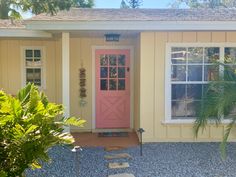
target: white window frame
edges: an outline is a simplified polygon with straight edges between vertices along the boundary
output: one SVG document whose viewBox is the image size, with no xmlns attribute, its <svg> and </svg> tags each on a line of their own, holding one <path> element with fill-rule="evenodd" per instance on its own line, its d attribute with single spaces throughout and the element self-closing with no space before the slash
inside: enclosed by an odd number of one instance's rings
<svg viewBox="0 0 236 177">
<path fill-rule="evenodd" d="M 40 50 L 41 52 L 41 66 L 37 68 L 40 68 L 41 70 L 41 86 L 39 88 L 40 90 L 45 89 L 46 89 L 46 77 L 45 70 L 46 72 L 45 55 L 45 47 L 41 46 L 24 46 L 22 47 L 21 48 L 21 60 L 22 70 L 21 75 L 22 73 L 21 79 L 22 77 L 22 87 L 25 87 L 26 85 L 26 69 L 27 67 L 25 61 L 26 57 L 25 56 L 25 51 L 28 50 Z M 31 68 L 35 68 L 37 67 L 33 67 Z"/>
<path fill-rule="evenodd" d="M 166 49 L 165 68 L 165 119 L 163 123 L 178 124 L 182 124 L 184 123 L 189 124 L 193 124 L 195 121 L 195 119 L 172 119 L 171 116 L 171 71 L 171 48 L 174 47 L 219 47 L 220 49 L 220 61 L 223 62 L 224 62 L 224 48 L 227 47 L 236 47 L 236 43 L 167 43 L 166 45 Z M 226 119 L 221 121 L 223 122 L 221 123 L 225 124 L 230 122 L 230 119 Z M 194 83 L 207 83 L 207 81 L 197 81 Z M 193 83 L 195 82 L 190 82 Z"/>
</svg>

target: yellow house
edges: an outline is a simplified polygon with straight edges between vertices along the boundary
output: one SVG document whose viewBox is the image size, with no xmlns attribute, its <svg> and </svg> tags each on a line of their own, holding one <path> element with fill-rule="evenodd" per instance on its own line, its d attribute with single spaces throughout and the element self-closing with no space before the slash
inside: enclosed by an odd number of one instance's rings
<svg viewBox="0 0 236 177">
<path fill-rule="evenodd" d="M 144 129 L 143 140 L 147 142 L 168 142 L 221 141 L 226 121 L 217 127 L 211 123 L 195 140 L 192 128 L 195 114 L 194 105 L 198 103 L 203 91 L 204 85 L 215 77 L 217 71 L 211 69 L 214 60 L 223 60 L 226 54 L 236 59 L 236 9 L 201 10 L 197 9 L 73 9 L 69 11 L 63 11 L 54 16 L 42 14 L 25 21 L 12 22 L 8 20 L 0 20 L 0 88 L 14 95 L 28 82 L 33 82 L 46 93 L 51 101 L 64 104 L 66 111 L 66 115 L 73 115 L 87 120 L 85 127 L 80 129 L 71 127 L 69 131 L 87 131 L 91 132 L 108 131 L 135 131 L 140 127 Z M 235 63 L 229 63 L 234 67 Z"/>
</svg>

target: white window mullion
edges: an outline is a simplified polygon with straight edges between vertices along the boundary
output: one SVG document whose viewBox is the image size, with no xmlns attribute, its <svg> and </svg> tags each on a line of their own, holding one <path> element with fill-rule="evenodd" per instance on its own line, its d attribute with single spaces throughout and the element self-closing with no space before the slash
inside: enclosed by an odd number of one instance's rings
<svg viewBox="0 0 236 177">
<path fill-rule="evenodd" d="M 225 56 L 224 52 L 224 48 L 222 45 L 220 48 L 220 63 L 224 64 L 224 54 Z M 224 66 L 220 65 L 219 68 L 219 77 L 223 78 L 224 76 Z"/>
</svg>

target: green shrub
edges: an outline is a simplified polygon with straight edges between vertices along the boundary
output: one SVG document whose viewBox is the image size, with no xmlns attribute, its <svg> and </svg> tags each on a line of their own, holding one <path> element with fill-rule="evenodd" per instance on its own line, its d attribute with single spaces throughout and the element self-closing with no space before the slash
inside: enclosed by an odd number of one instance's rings
<svg viewBox="0 0 236 177">
<path fill-rule="evenodd" d="M 63 112 L 63 106 L 54 103 L 50 103 L 45 95 L 39 92 L 37 88 L 32 84 L 28 84 L 26 87 L 19 91 L 17 98 L 0 91 L 0 177 L 10 177 L 21 176 L 25 169 L 30 168 L 41 168 L 40 162 L 50 160 L 47 153 L 48 149 L 55 145 L 64 144 L 72 144 L 74 140 L 70 133 L 63 133 L 63 126 L 67 126 L 72 125 L 77 126 L 81 126 L 86 122 L 83 120 L 79 120 L 74 117 L 66 118 L 62 116 Z"/>
</svg>

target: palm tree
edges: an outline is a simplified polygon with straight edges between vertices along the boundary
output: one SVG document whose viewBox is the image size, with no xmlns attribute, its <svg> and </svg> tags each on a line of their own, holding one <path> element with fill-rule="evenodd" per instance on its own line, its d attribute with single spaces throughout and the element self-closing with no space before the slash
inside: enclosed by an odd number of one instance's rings
<svg viewBox="0 0 236 177">
<path fill-rule="evenodd" d="M 221 150 L 222 157 L 225 157 L 226 153 L 226 144 L 230 133 L 236 122 L 236 115 L 235 111 L 236 105 L 236 70 L 233 68 L 224 64 L 219 64 L 219 68 L 221 68 L 219 72 L 220 76 L 215 80 L 210 82 L 205 88 L 205 92 L 202 98 L 201 104 L 198 109 L 199 109 L 197 117 L 194 126 L 195 135 L 197 136 L 198 132 L 199 132 L 200 128 L 204 129 L 209 121 L 213 121 L 217 125 L 222 122 L 225 118 L 230 119 L 230 123 L 228 124 L 226 129 L 224 133 L 223 140 L 220 146 Z"/>
</svg>

